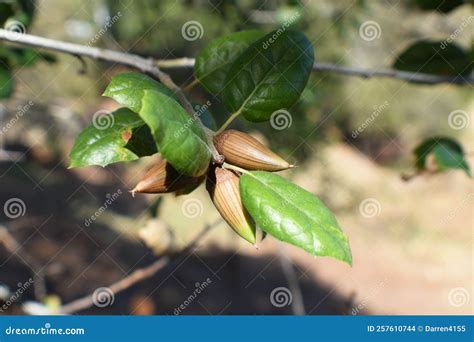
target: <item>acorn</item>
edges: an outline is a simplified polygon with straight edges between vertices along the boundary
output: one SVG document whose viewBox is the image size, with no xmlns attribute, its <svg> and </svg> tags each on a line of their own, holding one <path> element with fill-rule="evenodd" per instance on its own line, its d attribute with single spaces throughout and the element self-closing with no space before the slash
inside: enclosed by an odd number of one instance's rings
<svg viewBox="0 0 474 342">
<path fill-rule="evenodd" d="M 232 171 L 218 167 L 217 166 L 214 170 L 210 170 L 207 178 L 206 187 L 216 208 L 224 219 L 235 232 L 250 243 L 255 244 L 256 240 L 256 228 L 254 222 L 245 208 L 241 200 L 239 186 L 239 176 Z"/>
<path fill-rule="evenodd" d="M 278 171 L 287 169 L 293 167 L 292 165 L 270 150 L 257 140 L 248 134 L 235 130 L 227 130 L 214 137 L 214 141 L 217 151 L 224 156 L 226 162 L 243 168 L 249 170 Z"/>
<path fill-rule="evenodd" d="M 160 156 L 156 162 L 152 166 L 145 174 L 141 181 L 131 191 L 133 195 L 135 192 L 142 193 L 166 193 L 178 191 L 197 186 L 204 178 L 204 176 L 198 177 L 192 177 L 181 174 L 168 162 Z"/>
</svg>

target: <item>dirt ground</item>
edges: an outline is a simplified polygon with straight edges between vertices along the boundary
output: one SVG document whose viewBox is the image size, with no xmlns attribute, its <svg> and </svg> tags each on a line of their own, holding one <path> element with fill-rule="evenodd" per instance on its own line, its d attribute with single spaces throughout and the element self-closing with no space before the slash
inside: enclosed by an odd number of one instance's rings
<svg viewBox="0 0 474 342">
<path fill-rule="evenodd" d="M 430 177 L 418 177 L 409 182 L 402 182 L 399 172 L 377 165 L 348 144 L 339 144 L 317 149 L 317 158 L 285 175 L 319 195 L 335 213 L 342 227 L 348 234 L 353 254 L 353 268 L 330 258 L 316 258 L 291 246 L 282 244 L 270 237 L 258 243 L 258 249 L 238 239 L 225 224 L 220 224 L 201 242 L 198 250 L 189 257 L 158 272 L 155 276 L 117 295 L 112 305 L 101 308 L 94 307 L 80 313 L 95 314 L 172 314 L 193 292 L 197 285 L 210 279 L 211 283 L 196 299 L 187 304 L 180 314 L 292 314 L 292 305 L 274 306 L 271 300 L 271 292 L 279 287 L 291 288 L 282 271 L 281 259 L 287 257 L 293 262 L 306 314 L 472 314 L 472 287 L 473 283 L 472 248 L 474 185 L 461 171 L 455 171 Z M 126 192 L 137 179 L 136 170 L 143 168 L 142 164 L 135 165 L 127 174 L 121 167 L 68 170 L 61 166 L 39 165 L 32 155 L 26 162 L 0 165 L 2 188 L 0 202 L 4 203 L 11 197 L 21 198 L 26 204 L 26 214 L 13 220 L 2 215 L 1 222 L 22 246 L 13 253 L 0 246 L 0 281 L 13 290 L 32 275 L 25 263 L 25 254 L 30 257 L 44 273 L 47 293 L 65 303 L 93 292 L 97 287 L 108 286 L 138 268 L 148 265 L 156 259 L 153 251 L 140 238 L 147 223 L 147 207 L 155 197 L 141 195 L 134 199 Z M 166 196 L 159 207 L 159 220 L 171 229 L 153 243 L 167 245 L 174 240 L 174 251 L 186 244 L 207 223 L 214 222 L 218 217 L 203 187 L 189 195 L 178 197 Z M 115 202 L 88 227 L 84 221 L 119 189 L 123 192 Z M 29 289 L 2 314 L 22 313 L 21 303 L 34 300 L 33 287 Z M 198 215 L 181 215 L 185 206 L 191 200 L 198 204 Z M 297 301 L 298 293 L 292 292 L 293 301 Z"/>
</svg>

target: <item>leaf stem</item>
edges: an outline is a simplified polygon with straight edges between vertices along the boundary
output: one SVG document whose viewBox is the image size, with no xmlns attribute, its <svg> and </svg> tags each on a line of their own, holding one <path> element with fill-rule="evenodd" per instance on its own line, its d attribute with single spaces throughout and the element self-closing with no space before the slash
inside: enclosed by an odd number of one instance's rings
<svg viewBox="0 0 474 342">
<path fill-rule="evenodd" d="M 244 174 L 250 174 L 250 172 L 249 171 L 234 165 L 230 164 L 224 162 L 222 166 L 223 168 L 231 170 L 237 171 Z"/>
<path fill-rule="evenodd" d="M 200 83 L 198 79 L 194 79 L 192 82 L 187 85 L 183 87 L 183 91 L 186 92 L 190 92 L 194 87 L 195 86 Z"/>
<path fill-rule="evenodd" d="M 230 116 L 224 123 L 216 132 L 216 135 L 222 133 L 233 121 L 238 116 L 239 116 L 241 111 L 240 110 L 236 112 L 230 115 Z"/>
</svg>

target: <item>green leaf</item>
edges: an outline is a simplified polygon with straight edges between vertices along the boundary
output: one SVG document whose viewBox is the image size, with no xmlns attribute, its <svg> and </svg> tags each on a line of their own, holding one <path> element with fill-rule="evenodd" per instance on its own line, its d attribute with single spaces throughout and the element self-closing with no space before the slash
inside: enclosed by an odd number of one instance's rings
<svg viewBox="0 0 474 342">
<path fill-rule="evenodd" d="M 162 155 L 178 172 L 191 176 L 200 176 L 207 171 L 211 157 L 205 134 L 199 125 L 188 114 L 176 100 L 173 93 L 159 83 L 143 75 L 132 73 L 118 75 L 114 77 L 103 95 L 109 96 L 121 104 L 136 112 L 150 128 L 153 136 L 158 145 Z"/>
<path fill-rule="evenodd" d="M 110 97 L 122 104 L 125 105 L 133 111 L 138 112 L 142 105 L 141 101 L 144 95 L 146 90 L 153 90 L 174 98 L 177 100 L 177 96 L 169 89 L 157 81 L 143 74 L 134 72 L 130 72 L 126 73 L 122 73 L 114 76 L 105 91 L 103 95 Z"/>
<path fill-rule="evenodd" d="M 209 43 L 197 56 L 194 68 L 195 76 L 206 89 L 213 94 L 217 94 L 221 92 L 225 85 L 226 75 L 231 65 L 242 52 L 258 39 L 264 35 L 263 31 L 253 30 L 248 30 L 234 33 L 216 38 Z"/>
<path fill-rule="evenodd" d="M 199 176 L 205 173 L 209 166 L 211 155 L 204 132 L 180 105 L 180 104 L 168 96 L 152 91 L 146 91 L 142 101 L 142 106 L 138 113 L 149 126 L 164 158 L 169 161 L 175 169 L 184 174 L 191 176 Z"/>
<path fill-rule="evenodd" d="M 94 123 L 83 130 L 78 136 L 70 153 L 71 162 L 69 167 L 80 167 L 94 165 L 105 166 L 112 163 L 135 160 L 141 157 L 155 154 L 157 151 L 156 145 L 149 129 L 141 118 L 135 113 L 126 108 L 121 108 L 111 113 L 104 113 L 102 117 L 98 117 L 94 119 Z"/>
<path fill-rule="evenodd" d="M 13 77 L 10 69 L 6 63 L 7 62 L 0 59 L 0 99 L 10 97 L 13 91 L 14 83 Z"/>
<path fill-rule="evenodd" d="M 446 13 L 461 5 L 466 1 L 462 0 L 448 0 L 450 1 L 442 0 L 412 0 L 411 2 L 416 6 L 423 10 L 429 10 L 438 11 L 444 13 Z"/>
<path fill-rule="evenodd" d="M 262 171 L 255 171 L 240 176 L 240 191 L 243 203 L 245 207 L 262 230 L 272 235 L 278 239 L 292 244 L 302 248 L 313 255 L 324 256 L 330 256 L 352 265 L 352 257 L 347 238 L 340 228 L 334 216 L 328 208 L 313 194 L 275 174 Z"/>
<path fill-rule="evenodd" d="M 395 69 L 408 71 L 450 76 L 462 75 L 466 76 L 470 74 L 472 69 L 471 60 L 469 53 L 460 47 L 453 43 L 448 43 L 445 41 L 420 41 L 414 43 L 398 56 L 394 64 Z"/>
<path fill-rule="evenodd" d="M 39 55 L 32 49 L 28 48 L 14 48 L 0 45 L 0 57 L 7 59 L 12 65 L 17 67 L 28 66 L 33 65 Z"/>
<path fill-rule="evenodd" d="M 270 33 L 251 45 L 247 50 L 238 57 L 231 67 L 226 79 L 226 86 L 224 90 L 224 103 L 231 112 L 242 114 L 247 120 L 258 122 L 269 120 L 272 113 L 277 110 L 290 107 L 297 101 L 307 82 L 314 62 L 313 46 L 303 33 L 295 31 L 288 30 L 279 34 L 279 30 Z"/>
<path fill-rule="evenodd" d="M 413 151 L 417 159 L 415 165 L 418 170 L 426 170 L 429 156 L 433 156 L 438 171 L 445 171 L 449 169 L 463 169 L 470 178 L 472 175 L 469 166 L 465 158 L 465 154 L 461 145 L 456 140 L 445 137 L 433 137 L 425 140 Z"/>
</svg>

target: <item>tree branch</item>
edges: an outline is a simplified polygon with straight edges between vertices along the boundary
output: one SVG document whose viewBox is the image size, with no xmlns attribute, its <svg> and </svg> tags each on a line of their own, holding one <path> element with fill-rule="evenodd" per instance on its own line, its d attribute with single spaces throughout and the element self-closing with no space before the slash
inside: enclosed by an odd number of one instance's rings
<svg viewBox="0 0 474 342">
<path fill-rule="evenodd" d="M 163 257 L 157 260 L 148 266 L 136 270 L 126 277 L 114 283 L 107 287 L 110 292 L 107 294 L 112 296 L 127 289 L 133 285 L 153 276 L 157 272 L 165 267 L 179 262 L 184 257 L 193 252 L 197 245 L 209 232 L 211 230 L 221 222 L 221 218 L 215 222 L 206 226 L 178 255 L 178 257 L 172 260 L 168 257 Z M 60 310 L 60 314 L 72 314 L 89 308 L 94 306 L 94 295 L 90 294 L 62 306 Z"/>
<path fill-rule="evenodd" d="M 176 85 L 168 74 L 160 70 L 152 58 L 146 58 L 138 55 L 116 51 L 55 40 L 27 34 L 14 33 L 4 29 L 0 29 L 0 40 L 23 45 L 39 48 L 43 48 L 72 55 L 76 57 L 88 57 L 96 60 L 116 63 L 134 68 L 149 74 L 157 79 L 177 95 L 181 103 L 190 116 L 202 127 L 206 134 L 208 141 L 208 145 L 213 156 L 214 161 L 221 162 L 223 158 L 217 151 L 213 144 L 213 132 L 203 125 L 199 117 L 195 117 L 195 113 L 191 104 L 180 87 Z"/>
<path fill-rule="evenodd" d="M 416 72 L 410 72 L 391 69 L 382 69 L 376 70 L 354 67 L 349 67 L 326 63 L 314 63 L 313 67 L 313 71 L 318 72 L 326 72 L 350 76 L 366 78 L 373 78 L 377 77 L 382 78 L 392 78 L 407 81 L 428 84 L 436 84 L 445 83 L 474 85 L 474 80 L 472 77 L 454 76 L 442 76 Z M 161 68 L 166 68 L 170 69 L 177 68 L 190 68 L 194 66 L 195 60 L 191 58 L 184 57 L 175 59 L 156 60 L 156 64 Z"/>
</svg>

